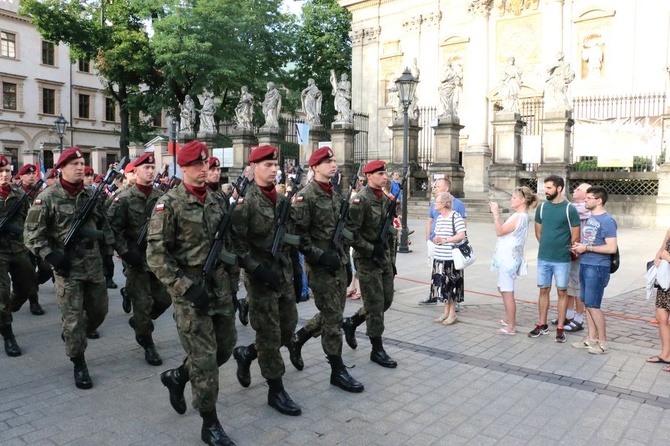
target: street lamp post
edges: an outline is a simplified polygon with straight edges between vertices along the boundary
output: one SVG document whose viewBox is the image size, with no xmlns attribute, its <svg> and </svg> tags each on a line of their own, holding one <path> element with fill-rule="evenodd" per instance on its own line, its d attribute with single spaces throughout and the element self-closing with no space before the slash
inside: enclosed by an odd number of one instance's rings
<svg viewBox="0 0 670 446">
<path fill-rule="evenodd" d="M 403 108 L 403 178 L 408 177 L 408 130 L 409 124 L 408 109 L 414 97 L 414 93 L 418 82 L 412 75 L 410 69 L 406 68 L 402 75 L 396 81 L 398 88 L 399 98 L 402 104 Z M 403 182 L 404 186 L 402 192 L 402 213 L 401 217 L 402 221 L 401 236 L 400 245 L 397 252 L 404 253 L 409 253 L 408 238 L 407 213 L 408 183 L 405 179 Z"/>
<path fill-rule="evenodd" d="M 67 124 L 68 126 L 68 121 L 64 118 L 62 114 L 55 120 L 55 124 L 56 128 L 59 138 L 60 141 L 59 146 L 59 152 L 62 153 L 63 149 L 63 139 L 66 132 Z"/>
<path fill-rule="evenodd" d="M 177 129 L 178 122 L 173 119 L 170 123 L 169 138 L 172 145 L 173 155 L 173 175 L 176 175 L 177 157 L 177 140 L 178 136 Z"/>
</svg>

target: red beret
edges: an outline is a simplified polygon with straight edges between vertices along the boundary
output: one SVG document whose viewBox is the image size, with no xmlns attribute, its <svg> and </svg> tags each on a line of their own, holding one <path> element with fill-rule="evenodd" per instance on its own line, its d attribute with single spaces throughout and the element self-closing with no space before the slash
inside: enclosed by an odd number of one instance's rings
<svg viewBox="0 0 670 446">
<path fill-rule="evenodd" d="M 0 155 L 0 167 L 4 167 L 10 164 L 8 159 L 3 155 Z"/>
<path fill-rule="evenodd" d="M 105 175 L 101 174 L 98 174 L 94 180 L 94 183 L 99 183 L 104 179 Z"/>
<path fill-rule="evenodd" d="M 52 168 L 47 172 L 46 179 L 58 178 L 58 171 L 56 168 Z"/>
<path fill-rule="evenodd" d="M 209 160 L 209 167 L 210 169 L 220 167 L 221 165 L 220 160 L 216 157 L 210 157 Z"/>
<path fill-rule="evenodd" d="M 76 159 L 83 158 L 83 154 L 79 148 L 75 147 L 72 147 L 62 152 L 57 162 L 54 166 L 54 168 L 60 168 L 66 165 L 71 161 Z"/>
<path fill-rule="evenodd" d="M 194 140 L 181 147 L 178 152 L 177 157 L 177 164 L 180 166 L 185 166 L 195 161 L 201 160 L 205 160 L 209 157 L 209 153 L 207 148 L 205 144 L 199 141 Z"/>
<path fill-rule="evenodd" d="M 13 179 L 18 180 L 20 179 L 20 175 L 17 173 L 18 174 L 14 175 Z"/>
<path fill-rule="evenodd" d="M 134 164 L 133 162 L 129 162 L 123 169 L 124 173 L 127 173 L 134 172 L 135 168 Z"/>
<path fill-rule="evenodd" d="M 155 164 L 155 158 L 153 154 L 154 153 L 145 153 L 145 154 L 138 158 L 132 162 L 135 168 L 136 167 L 137 167 L 144 164 Z"/>
<path fill-rule="evenodd" d="M 310 157 L 308 163 L 309 166 L 312 167 L 316 166 L 326 159 L 334 157 L 332 149 L 327 146 L 325 146 L 313 152 Z"/>
<path fill-rule="evenodd" d="M 386 171 L 386 164 L 384 161 L 380 160 L 376 160 L 368 163 L 363 167 L 362 171 L 364 174 L 373 173 L 382 170 Z"/>
<path fill-rule="evenodd" d="M 37 169 L 35 165 L 31 164 L 26 164 L 18 171 L 18 175 L 21 176 L 26 174 L 35 173 L 37 172 Z"/>
<path fill-rule="evenodd" d="M 261 161 L 268 160 L 278 160 L 278 151 L 274 146 L 270 145 L 263 145 L 255 148 L 251 153 L 248 159 L 249 163 L 257 163 Z"/>
<path fill-rule="evenodd" d="M 96 173 L 94 173 L 94 169 L 90 166 L 85 166 L 84 171 L 84 175 L 87 176 L 92 176 Z"/>
</svg>

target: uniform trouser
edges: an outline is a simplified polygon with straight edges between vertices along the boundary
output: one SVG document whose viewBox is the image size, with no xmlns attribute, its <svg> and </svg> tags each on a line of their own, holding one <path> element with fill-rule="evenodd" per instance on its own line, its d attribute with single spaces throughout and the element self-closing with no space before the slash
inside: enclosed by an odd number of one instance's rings
<svg viewBox="0 0 670 446">
<path fill-rule="evenodd" d="M 10 274 L 18 297 L 23 295 L 23 302 L 27 299 L 29 295 L 37 293 L 37 279 L 34 271 L 34 267 L 28 251 L 16 253 L 0 253 L 0 325 L 12 324 L 12 312 L 16 302 L 12 300 Z"/>
<path fill-rule="evenodd" d="M 245 284 L 247 292 L 247 299 L 249 306 L 249 317 L 251 325 L 256 333 L 255 345 L 262 376 L 267 380 L 277 379 L 282 377 L 285 371 L 284 363 L 279 348 L 288 345 L 296 327 L 298 318 L 295 295 L 293 284 L 282 277 L 280 291 L 276 292 L 259 283 L 250 281 L 247 274 L 245 276 Z"/>
<path fill-rule="evenodd" d="M 143 336 L 150 335 L 153 330 L 151 320 L 159 317 L 172 305 L 172 300 L 165 286 L 156 277 L 152 272 L 143 271 L 124 265 L 124 273 L 126 277 L 126 292 L 132 303 L 135 332 L 137 336 Z"/>
<path fill-rule="evenodd" d="M 342 356 L 342 336 L 340 331 L 346 299 L 346 289 L 348 285 L 346 281 L 347 275 L 344 266 L 340 268 L 335 277 L 324 268 L 310 265 L 308 269 L 309 283 L 314 295 L 315 303 L 320 312 L 311 318 L 303 328 L 314 337 L 321 335 L 321 341 L 323 350 L 326 355 Z"/>
<path fill-rule="evenodd" d="M 8 270 L 11 280 L 13 291 L 11 294 L 11 311 L 17 311 L 23 306 L 30 296 L 38 294 L 38 280 L 33 259 L 28 251 L 11 255 L 11 260 L 9 260 Z"/>
<path fill-rule="evenodd" d="M 355 258 L 361 293 L 363 301 L 363 306 L 356 312 L 360 317 L 366 320 L 366 334 L 370 337 L 381 337 L 384 331 L 384 312 L 389 309 L 393 300 L 394 288 L 394 277 L 392 265 L 382 263 L 382 267 L 377 266 L 370 258 Z"/>
<path fill-rule="evenodd" d="M 61 312 L 63 323 L 63 335 L 66 346 L 66 354 L 70 357 L 77 357 L 85 352 L 87 345 L 86 333 L 96 329 L 102 324 L 108 311 L 108 295 L 104 276 L 101 274 L 93 280 L 81 280 L 61 277 L 59 274 L 55 274 L 55 287 L 57 303 Z"/>
<path fill-rule="evenodd" d="M 216 276 L 214 280 L 215 284 L 207 286 L 211 300 L 207 313 L 191 307 L 189 302 L 181 296 L 171 296 L 174 307 L 174 316 L 181 344 L 187 356 L 185 363 L 192 387 L 192 403 L 195 410 L 207 412 L 215 409 L 219 391 L 219 367 L 225 363 L 230 357 L 237 340 L 237 332 L 235 326 L 234 316 L 235 310 L 231 299 L 229 280 L 221 274 Z M 202 277 L 188 276 L 197 284 L 202 285 Z"/>
</svg>

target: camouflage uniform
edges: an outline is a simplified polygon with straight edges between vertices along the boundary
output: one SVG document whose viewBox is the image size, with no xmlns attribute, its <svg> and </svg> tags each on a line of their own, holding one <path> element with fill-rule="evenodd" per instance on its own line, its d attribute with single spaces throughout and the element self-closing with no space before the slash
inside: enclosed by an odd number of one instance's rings
<svg viewBox="0 0 670 446">
<path fill-rule="evenodd" d="M 169 291 L 174 307 L 174 315 L 180 340 L 187 356 L 184 364 L 178 373 L 184 380 L 192 382 L 193 408 L 202 412 L 214 411 L 219 389 L 219 367 L 229 359 L 237 339 L 234 318 L 234 309 L 230 292 L 230 276 L 222 265 L 218 265 L 207 279 L 203 277 L 202 270 L 221 219 L 225 213 L 226 203 L 208 192 L 204 203 L 188 191 L 183 183 L 159 198 L 150 220 L 147 241 L 147 262 L 149 267 Z M 206 312 L 194 308 L 184 296 L 192 285 L 205 287 L 209 297 L 208 308 Z"/>
<path fill-rule="evenodd" d="M 12 232 L 6 227 L 0 235 L 0 333 L 5 340 L 5 348 L 9 356 L 17 356 L 21 355 L 20 348 L 16 345 L 12 331 L 12 308 L 9 271 L 16 273 L 16 280 L 14 284 L 19 295 L 29 295 L 37 285 L 34 276 L 34 268 L 28 252 L 22 241 L 20 236 Z M 25 195 L 21 188 L 11 185 L 9 195 L 4 199 L 0 197 L 0 218 L 3 218 L 13 205 Z M 16 213 L 10 224 L 15 228 L 23 226 L 30 202 L 25 201 L 25 205 Z"/>
<path fill-rule="evenodd" d="M 239 200 L 233 216 L 236 235 L 234 240 L 235 250 L 245 271 L 244 279 L 249 307 L 249 317 L 252 327 L 256 332 L 255 349 L 257 353 L 262 375 L 267 380 L 279 379 L 284 375 L 285 369 L 279 347 L 288 345 L 297 323 L 298 317 L 293 282 L 293 267 L 290 257 L 290 249 L 285 243 L 282 249 L 281 261 L 275 261 L 271 254 L 271 247 L 277 223 L 279 209 L 285 198 L 278 195 L 276 205 L 262 193 L 258 185 L 254 182 L 249 185 L 244 200 Z M 252 272 L 260 265 L 270 268 L 279 277 L 280 287 L 278 291 L 272 290 L 252 277 Z"/>
<path fill-rule="evenodd" d="M 102 230 L 103 240 L 80 237 L 79 242 L 75 249 L 65 252 L 63 243 L 79 212 L 95 191 L 86 187 L 73 197 L 58 181 L 39 195 L 30 209 L 25 223 L 24 238 L 26 246 L 37 256 L 44 259 L 50 254 L 56 252 L 64 253 L 71 263 L 68 275 L 55 270 L 55 285 L 57 302 L 62 313 L 63 327 L 63 336 L 66 346 L 66 354 L 71 358 L 82 357 L 87 346 L 86 333 L 98 328 L 103 322 L 108 311 L 108 296 L 102 269 L 102 259 L 100 255 L 100 244 L 114 245 L 114 238 L 99 202 L 85 224 L 85 228 Z"/>
<path fill-rule="evenodd" d="M 164 193 L 154 188 L 148 197 L 138 187 L 134 186 L 124 190 L 112 200 L 107 213 L 109 222 L 116 239 L 118 253 L 122 258 L 130 252 L 134 252 L 142 258 L 143 267 L 139 269 L 124 262 L 124 273 L 126 277 L 126 292 L 132 303 L 133 315 L 131 319 L 131 325 L 134 329 L 138 343 L 146 349 L 153 348 L 153 342 L 150 337 L 153 330 L 152 319 L 156 319 L 170 307 L 172 301 L 167 289 L 149 269 L 146 265 L 146 239 L 140 247 L 136 244 L 143 228 L 148 221 L 158 199 Z M 152 361 L 157 363 L 151 365 L 160 365 L 159 357 Z M 153 363 L 147 358 L 148 363 Z"/>
<path fill-rule="evenodd" d="M 373 347 L 371 358 L 374 362 L 380 362 L 372 358 L 376 352 L 381 352 L 390 360 L 384 367 L 394 367 L 398 365 L 387 357 L 381 346 L 381 337 L 384 331 L 384 313 L 392 305 L 394 290 L 394 254 L 390 247 L 395 246 L 396 233 L 392 227 L 389 233 L 389 239 L 385 241 L 387 247 L 380 258 L 371 258 L 375 243 L 379 243 L 378 237 L 390 202 L 389 198 L 383 195 L 379 199 L 367 185 L 352 201 L 347 221 L 347 229 L 355 235 L 352 244 L 354 251 L 353 256 L 358 275 L 363 302 L 363 306 L 351 317 L 345 319 L 343 326 L 347 342 L 352 348 L 356 348 L 355 327 L 365 321 L 367 326 L 366 334 L 370 337 Z"/>
</svg>

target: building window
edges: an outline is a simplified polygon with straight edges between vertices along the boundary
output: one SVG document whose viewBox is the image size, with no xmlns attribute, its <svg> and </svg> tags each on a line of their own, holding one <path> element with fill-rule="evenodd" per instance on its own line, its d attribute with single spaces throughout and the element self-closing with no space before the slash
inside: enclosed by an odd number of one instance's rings
<svg viewBox="0 0 670 446">
<path fill-rule="evenodd" d="M 105 101 L 105 119 L 106 121 L 115 122 L 116 120 L 116 104 L 114 100 L 110 98 L 106 98 Z"/>
<path fill-rule="evenodd" d="M 16 58 L 16 34 L 0 31 L 0 56 L 12 58 Z"/>
<path fill-rule="evenodd" d="M 4 82 L 2 84 L 2 99 L 3 109 L 12 110 L 17 110 L 17 84 Z"/>
<path fill-rule="evenodd" d="M 152 121 L 153 126 L 158 127 L 162 127 L 162 114 L 159 113 L 159 114 L 153 116 Z"/>
<path fill-rule="evenodd" d="M 80 72 L 85 72 L 89 73 L 90 71 L 90 61 L 87 59 L 81 59 L 81 57 L 78 61 L 78 68 Z"/>
<path fill-rule="evenodd" d="M 90 95 L 80 94 L 78 95 L 79 101 L 78 108 L 79 112 L 78 116 L 81 118 L 90 118 Z"/>
<path fill-rule="evenodd" d="M 54 163 L 53 155 L 53 151 L 49 150 L 44 150 L 43 153 L 43 161 L 45 169 L 47 169 L 53 167 Z"/>
<path fill-rule="evenodd" d="M 56 92 L 54 89 L 42 88 L 42 113 L 45 114 L 55 115 L 55 102 Z"/>
<path fill-rule="evenodd" d="M 42 64 L 53 66 L 55 65 L 55 47 L 53 43 L 45 41 L 42 41 Z"/>
</svg>

